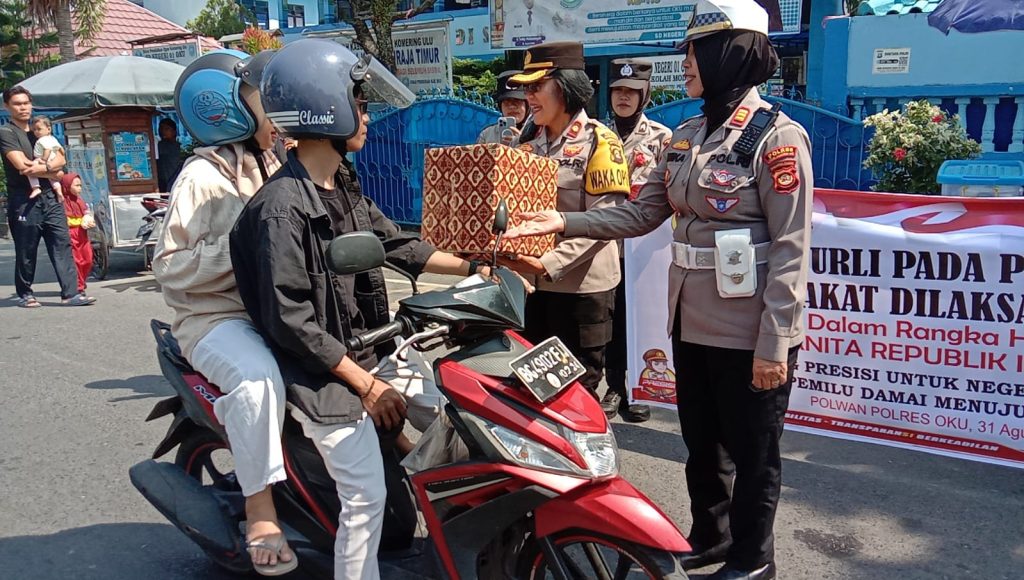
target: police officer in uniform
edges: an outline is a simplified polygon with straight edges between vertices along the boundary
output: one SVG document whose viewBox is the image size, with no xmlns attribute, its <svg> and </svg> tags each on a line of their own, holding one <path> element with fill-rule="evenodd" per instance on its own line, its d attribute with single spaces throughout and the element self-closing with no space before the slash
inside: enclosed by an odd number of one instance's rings
<svg viewBox="0 0 1024 580">
<path fill-rule="evenodd" d="M 523 215 L 526 221 L 508 233 L 512 237 L 559 231 L 566 237 L 614 239 L 645 234 L 676 214 L 668 309 L 682 433 L 689 452 L 686 473 L 693 522 L 689 538 L 695 550 L 684 558 L 684 567 L 695 568 L 723 561 L 727 564 L 711 576 L 711 580 L 768 579 L 775 577 L 773 524 L 781 485 L 780 439 L 799 348 L 804 336 L 802 314 L 806 291 L 813 179 L 809 139 L 804 129 L 760 98 L 755 88 L 773 75 L 779 60 L 768 39 L 768 15 L 752 0 L 698 0 L 684 46 L 687 93 L 704 99 L 703 115 L 684 121 L 674 132 L 665 157 L 635 200 L 618 207 L 578 214 L 551 212 Z"/>
<path fill-rule="evenodd" d="M 559 163 L 557 198 L 557 208 L 561 211 L 585 212 L 615 206 L 625 201 L 629 190 L 629 173 L 621 142 L 613 132 L 587 115 L 585 107 L 593 95 L 590 79 L 585 75 L 582 43 L 559 42 L 532 46 L 525 55 L 524 73 L 510 77 L 509 85 L 522 87 L 533 115 L 533 127 L 528 127 L 515 145 L 525 151 L 555 160 Z M 524 256 L 505 264 L 519 272 L 536 276 L 536 291 L 527 298 L 525 336 L 535 343 L 557 335 L 585 367 L 586 372 L 580 380 L 595 394 L 603 374 L 605 349 L 611 338 L 615 288 L 620 280 L 618 247 L 616 243 L 579 238 L 570 240 L 558 238 L 555 248 L 538 259 Z"/>
<path fill-rule="evenodd" d="M 522 71 L 511 70 L 500 73 L 497 78 L 497 87 L 495 99 L 502 117 L 511 117 L 515 119 L 515 126 L 506 128 L 501 126 L 497 123 L 485 127 L 478 136 L 477 144 L 494 143 L 509 145 L 519 134 L 527 118 L 527 106 L 525 94 L 520 87 L 511 87 L 507 85 L 508 79 Z"/>
<path fill-rule="evenodd" d="M 650 80 L 653 68 L 650 61 L 635 59 L 618 59 L 611 62 L 610 79 L 610 98 L 613 114 L 612 128 L 622 141 L 630 172 L 631 189 L 630 198 L 634 198 L 648 178 L 660 159 L 672 133 L 665 125 L 649 120 L 643 112 L 652 97 Z M 626 296 L 624 280 L 616 288 L 612 340 L 607 349 L 606 379 L 609 389 L 600 403 L 609 419 L 621 408 L 625 419 L 631 422 L 642 422 L 651 418 L 648 405 L 629 405 L 626 384 L 627 357 L 626 338 Z M 625 255 L 620 244 L 620 269 L 625 277 Z"/>
</svg>

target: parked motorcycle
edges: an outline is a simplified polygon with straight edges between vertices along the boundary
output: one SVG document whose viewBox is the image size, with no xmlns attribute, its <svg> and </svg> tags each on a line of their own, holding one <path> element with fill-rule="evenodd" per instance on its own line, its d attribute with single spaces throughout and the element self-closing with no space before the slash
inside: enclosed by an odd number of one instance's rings
<svg viewBox="0 0 1024 580">
<path fill-rule="evenodd" d="M 169 205 L 169 194 L 160 194 L 153 196 L 144 196 L 141 203 L 147 211 L 147 215 L 143 216 L 143 223 L 137 232 L 136 236 L 139 240 L 136 250 L 144 253 L 145 270 L 151 269 L 155 242 L 149 243 L 155 232 L 158 236 Z"/>
<path fill-rule="evenodd" d="M 409 473 L 392 449 L 384 453 L 388 495 L 380 557 L 383 578 L 397 577 L 396 567 L 418 578 L 555 579 L 686 579 L 676 556 L 691 549 L 673 522 L 650 500 L 619 475 L 616 440 L 598 403 L 577 380 L 584 368 L 556 337 L 533 347 L 515 332 L 523 327 L 526 292 L 521 278 L 499 267 L 492 281 L 475 275 L 446 290 L 418 293 L 403 300 L 392 323 L 347 339 L 347 347 L 357 350 L 403 338 L 392 357 L 401 357 L 409 350 L 448 349 L 433 365 L 436 384 L 448 401 L 442 416 L 423 437 L 458 442 L 466 457 Z M 230 455 L 226 434 L 213 415 L 213 403 L 222 393 L 185 363 L 166 323 L 152 322 L 161 370 L 178 394 L 157 404 L 147 420 L 173 415 L 172 425 L 151 458 L 129 469 L 132 484 L 166 517 L 222 567 L 241 574 L 253 570 L 241 531 L 245 501 L 229 465 L 216 455 Z M 287 481 L 274 485 L 274 497 L 283 529 L 305 575 L 332 577 L 333 547 L 340 509 L 335 486 L 313 444 L 289 415 L 284 425 L 283 444 Z M 372 233 L 360 232 L 335 238 L 330 247 L 331 268 L 342 275 L 386 266 L 384 248 Z M 174 463 L 155 461 L 177 447 Z M 411 454 L 438 446 L 425 439 Z M 428 534 L 417 533 L 417 507 Z"/>
</svg>

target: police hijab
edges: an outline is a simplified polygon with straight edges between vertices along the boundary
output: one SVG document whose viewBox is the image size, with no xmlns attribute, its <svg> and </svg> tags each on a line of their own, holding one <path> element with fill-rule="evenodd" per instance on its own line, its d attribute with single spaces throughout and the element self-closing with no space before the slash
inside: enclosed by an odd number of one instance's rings
<svg viewBox="0 0 1024 580">
<path fill-rule="evenodd" d="M 781 62 L 766 34 L 748 30 L 725 30 L 696 39 L 690 43 L 690 49 L 694 51 L 704 91 L 703 96 L 704 104 L 702 109 L 707 120 L 706 134 L 710 135 L 728 119 L 750 89 L 762 84 L 772 77 Z"/>
</svg>

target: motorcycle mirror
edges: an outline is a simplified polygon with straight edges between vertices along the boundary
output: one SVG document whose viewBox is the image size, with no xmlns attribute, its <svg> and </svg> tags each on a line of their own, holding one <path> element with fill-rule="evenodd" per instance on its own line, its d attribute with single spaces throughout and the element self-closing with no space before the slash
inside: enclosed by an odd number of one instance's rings
<svg viewBox="0 0 1024 580">
<path fill-rule="evenodd" d="M 383 266 L 386 260 L 385 250 L 380 240 L 371 232 L 360 231 L 341 235 L 332 240 L 328 249 L 328 267 L 334 273 L 343 275 L 359 273 Z"/>
<path fill-rule="evenodd" d="M 492 229 L 492 233 L 497 235 L 502 234 L 507 231 L 509 218 L 507 204 L 504 198 L 500 198 L 496 209 Z"/>
</svg>

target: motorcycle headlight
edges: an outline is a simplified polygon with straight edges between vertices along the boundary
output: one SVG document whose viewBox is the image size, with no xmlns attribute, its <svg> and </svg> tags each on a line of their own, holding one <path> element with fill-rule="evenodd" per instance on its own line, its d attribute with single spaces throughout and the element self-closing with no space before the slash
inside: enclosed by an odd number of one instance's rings
<svg viewBox="0 0 1024 580">
<path fill-rule="evenodd" d="M 587 433 L 577 432 L 566 429 L 571 435 L 570 440 L 585 460 L 593 477 L 604 477 L 616 475 L 618 470 L 617 444 L 613 433 L 610 429 L 603 433 Z"/>
<path fill-rule="evenodd" d="M 513 461 L 528 467 L 533 467 L 568 473 L 572 475 L 580 475 L 582 470 L 561 454 L 543 445 L 526 438 L 515 432 L 500 426 L 492 424 L 487 428 L 497 441 L 504 449 Z"/>
<path fill-rule="evenodd" d="M 613 434 L 610 430 L 603 433 L 582 433 L 563 427 L 548 426 L 570 441 L 586 462 L 588 469 L 582 469 L 560 453 L 544 445 L 529 439 L 509 429 L 487 422 L 486 428 L 496 441 L 513 461 L 525 466 L 551 470 L 578 476 L 598 478 L 612 476 L 618 473 L 617 445 Z"/>
</svg>

